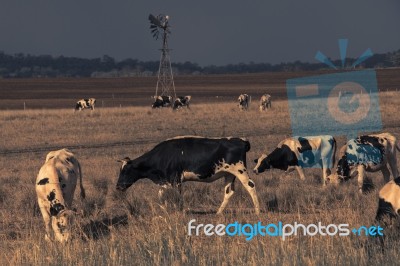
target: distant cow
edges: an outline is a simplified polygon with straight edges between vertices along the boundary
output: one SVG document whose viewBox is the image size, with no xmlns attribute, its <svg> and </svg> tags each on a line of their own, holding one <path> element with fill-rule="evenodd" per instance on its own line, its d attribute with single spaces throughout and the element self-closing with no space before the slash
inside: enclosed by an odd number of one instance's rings
<svg viewBox="0 0 400 266">
<path fill-rule="evenodd" d="M 238 98 L 239 105 L 238 103 L 238 105 L 240 110 L 247 110 L 249 106 L 249 95 L 247 94 L 241 94 Z"/>
<path fill-rule="evenodd" d="M 93 111 L 96 103 L 96 99 L 94 98 L 90 98 L 88 99 L 82 99 L 77 102 L 75 107 L 75 111 L 81 111 L 83 109 L 89 108 Z"/>
<path fill-rule="evenodd" d="M 323 172 L 322 179 L 323 186 L 325 186 L 327 176 L 330 175 L 330 168 L 333 168 L 336 149 L 336 140 L 331 136 L 326 135 L 322 136 L 318 136 L 296 137 L 288 138 L 280 142 L 275 150 L 268 155 L 264 154 L 258 159 L 253 161 L 257 164 L 254 169 L 254 173 L 258 174 L 263 172 L 267 169 L 275 168 L 286 171 L 296 169 L 300 175 L 300 179 L 304 180 L 305 178 L 303 168 L 322 168 Z"/>
<path fill-rule="evenodd" d="M 171 106 L 172 102 L 172 96 L 154 96 L 155 101 L 152 105 L 152 108 L 158 108 L 167 107 Z"/>
<path fill-rule="evenodd" d="M 174 102 L 173 109 L 176 110 L 181 108 L 185 106 L 190 110 L 189 105 L 191 98 L 191 96 L 178 96 L 175 100 Z"/>
<path fill-rule="evenodd" d="M 400 213 L 400 177 L 398 177 L 392 180 L 385 184 L 379 192 L 379 204 L 377 213 L 376 218 L 377 221 L 381 221 L 385 216 L 389 218 L 398 218 Z"/>
<path fill-rule="evenodd" d="M 388 133 L 382 133 L 380 134 L 368 135 L 360 136 L 355 139 L 351 139 L 341 149 L 338 164 L 336 168 L 336 172 L 329 177 L 329 181 L 336 184 L 346 181 L 358 175 L 358 180 L 359 192 L 363 192 L 362 188 L 364 182 L 365 172 L 372 172 L 381 171 L 386 182 L 390 181 L 390 172 L 387 166 L 389 164 L 394 178 L 398 176 L 396 149 L 400 151 L 400 148 L 394 136 Z"/>
<path fill-rule="evenodd" d="M 247 140 L 238 138 L 207 138 L 191 136 L 184 136 L 170 139 L 160 143 L 151 150 L 143 155 L 133 160 L 126 158 L 121 160 L 122 164 L 117 185 L 118 190 L 124 191 L 141 178 L 147 178 L 160 185 L 172 185 L 181 188 L 181 184 L 187 181 L 212 182 L 220 178 L 224 177 L 225 181 L 224 195 L 224 199 L 217 213 L 222 213 L 230 198 L 234 193 L 234 182 L 237 177 L 250 195 L 253 201 L 256 213 L 259 214 L 259 203 L 256 193 L 255 184 L 249 177 L 246 167 L 246 154 L 250 148 L 250 144 Z"/>
<path fill-rule="evenodd" d="M 51 227 L 53 230 L 55 239 L 60 242 L 65 242 L 69 240 L 70 236 L 70 222 L 72 211 L 70 211 L 78 178 L 80 182 L 81 197 L 85 198 L 85 191 L 82 184 L 82 174 L 80 165 L 73 153 L 66 149 L 54 151 L 47 154 L 45 163 L 40 170 L 36 180 L 36 191 L 38 199 L 38 203 L 45 223 L 46 233 L 45 237 L 47 241 L 51 239 Z"/>
<path fill-rule="evenodd" d="M 267 94 L 265 94 L 261 96 L 259 109 L 261 110 L 259 111 L 263 111 L 267 109 L 272 107 L 271 99 L 271 95 Z"/>
</svg>

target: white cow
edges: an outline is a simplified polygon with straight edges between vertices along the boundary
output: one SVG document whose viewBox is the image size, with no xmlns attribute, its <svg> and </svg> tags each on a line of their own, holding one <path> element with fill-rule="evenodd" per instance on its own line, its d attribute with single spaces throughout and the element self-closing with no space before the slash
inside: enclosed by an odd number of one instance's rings
<svg viewBox="0 0 400 266">
<path fill-rule="evenodd" d="M 259 110 L 262 111 L 266 110 L 267 109 L 272 107 L 271 99 L 271 95 L 267 94 L 265 94 L 261 96 Z"/>
<path fill-rule="evenodd" d="M 262 154 L 258 159 L 253 160 L 257 164 L 253 170 L 256 175 L 269 169 L 274 168 L 286 171 L 290 171 L 296 169 L 299 174 L 301 180 L 305 179 L 303 168 L 322 168 L 322 184 L 325 186 L 327 176 L 331 173 L 330 168 L 333 168 L 336 149 L 336 141 L 333 136 L 327 135 L 323 135 L 321 136 L 311 136 L 299 137 L 297 136 L 285 139 L 279 143 L 275 149 L 270 154 Z"/>
<path fill-rule="evenodd" d="M 250 98 L 248 94 L 241 94 L 238 98 L 239 105 L 239 109 L 242 111 L 243 110 L 247 110 L 249 106 L 249 102 Z"/>
<path fill-rule="evenodd" d="M 47 241 L 51 239 L 51 227 L 53 230 L 55 239 L 60 242 L 66 242 L 70 237 L 70 226 L 72 215 L 71 207 L 78 178 L 79 177 L 80 183 L 81 197 L 85 198 L 85 191 L 82 184 L 82 174 L 80 164 L 72 152 L 66 149 L 63 149 L 55 151 L 49 152 L 46 157 L 46 161 L 40 170 L 36 180 L 36 191 L 38 199 L 38 203 L 45 223 L 46 233 L 45 237 Z"/>
<path fill-rule="evenodd" d="M 390 218 L 394 218 L 399 217 L 400 205 L 400 177 L 398 177 L 392 180 L 385 184 L 379 192 L 379 204 L 376 219 L 378 221 L 382 220 L 386 216 Z"/>
<path fill-rule="evenodd" d="M 94 108 L 96 103 L 96 99 L 94 98 L 91 98 L 87 99 L 82 99 L 77 102 L 75 107 L 75 111 L 80 111 L 86 108 L 91 108 L 89 109 L 94 110 Z"/>
<path fill-rule="evenodd" d="M 389 182 L 390 178 L 390 172 L 387 165 L 389 164 L 392 174 L 394 178 L 398 177 L 397 158 L 396 149 L 400 151 L 400 148 L 395 137 L 388 133 L 383 133 L 379 134 L 376 134 L 360 136 L 355 139 L 351 139 L 340 149 L 338 165 L 335 173 L 328 177 L 328 181 L 334 184 L 338 184 L 344 181 L 346 181 L 358 175 L 358 180 L 359 192 L 363 193 L 362 189 L 366 172 L 374 172 L 381 171 L 383 175 L 385 182 Z"/>
</svg>

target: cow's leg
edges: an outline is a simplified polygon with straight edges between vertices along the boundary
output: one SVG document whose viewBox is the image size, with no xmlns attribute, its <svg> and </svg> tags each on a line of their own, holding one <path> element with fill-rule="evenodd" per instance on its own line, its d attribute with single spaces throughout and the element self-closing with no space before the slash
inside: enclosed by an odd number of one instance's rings
<svg viewBox="0 0 400 266">
<path fill-rule="evenodd" d="M 244 174 L 238 174 L 235 176 L 239 179 L 242 184 L 246 189 L 250 195 L 253 201 L 255 209 L 256 214 L 258 215 L 260 214 L 260 210 L 258 198 L 256 192 L 255 185 L 254 181 L 250 179 L 246 172 L 242 173 Z"/>
<path fill-rule="evenodd" d="M 325 186 L 326 186 L 326 181 L 328 176 L 332 174 L 331 173 L 330 167 L 332 167 L 331 162 L 333 160 L 328 159 L 327 156 L 323 155 L 321 156 L 325 158 L 323 159 L 322 160 L 322 185 Z"/>
<path fill-rule="evenodd" d="M 169 184 L 165 184 L 161 185 L 158 192 L 159 199 L 160 201 L 163 197 L 166 190 L 171 188 L 173 187 Z"/>
<path fill-rule="evenodd" d="M 365 174 L 365 167 L 363 165 L 359 165 L 357 168 L 358 174 L 358 189 L 360 193 L 363 193 L 363 186 Z"/>
<path fill-rule="evenodd" d="M 182 188 L 182 184 L 180 181 L 177 185 L 179 193 L 179 207 L 180 211 L 183 211 L 183 201 Z"/>
<path fill-rule="evenodd" d="M 176 187 L 179 193 L 179 209 L 182 210 L 183 210 L 183 206 L 182 187 L 182 183 L 176 183 L 178 184 L 170 185 L 172 184 L 167 184 L 161 185 L 161 186 L 158 192 L 158 195 L 160 203 L 166 206 L 167 206 L 168 200 L 164 195 L 166 191 L 166 190 L 174 188 L 172 191 L 174 193 L 178 192 L 176 191 Z"/>
<path fill-rule="evenodd" d="M 393 178 L 394 179 L 400 176 L 399 175 L 399 174 L 397 166 L 397 160 L 396 149 L 395 151 L 394 149 L 393 156 L 388 156 L 388 162 L 392 172 Z"/>
<path fill-rule="evenodd" d="M 390 180 L 390 172 L 387 166 L 388 165 L 384 165 L 381 170 L 382 173 L 384 178 L 385 183 L 389 182 Z"/>
<path fill-rule="evenodd" d="M 322 185 L 325 186 L 326 186 L 326 182 L 327 178 L 331 173 L 331 170 L 324 165 L 322 168 Z"/>
<path fill-rule="evenodd" d="M 303 168 L 299 166 L 295 166 L 296 169 L 299 175 L 301 180 L 305 180 L 305 176 L 304 173 Z"/>
<path fill-rule="evenodd" d="M 237 177 L 248 192 L 250 195 L 254 204 L 256 214 L 258 215 L 260 214 L 260 210 L 258 198 L 256 192 L 255 185 L 254 181 L 250 179 L 249 175 L 247 174 L 247 170 L 243 163 L 241 161 L 235 164 L 227 164 L 223 166 L 224 171 L 229 173 L 232 174 Z"/>
<path fill-rule="evenodd" d="M 39 207 L 45 224 L 45 232 L 46 230 L 45 239 L 47 241 L 51 241 L 51 219 L 50 215 L 48 211 L 48 207 L 43 201 L 39 199 L 38 202 Z"/>
<path fill-rule="evenodd" d="M 229 201 L 229 200 L 234 193 L 234 186 L 235 176 L 230 174 L 229 174 L 223 179 L 225 179 L 224 192 L 224 198 L 222 203 L 217 212 L 217 214 L 221 214 L 225 208 Z"/>
</svg>

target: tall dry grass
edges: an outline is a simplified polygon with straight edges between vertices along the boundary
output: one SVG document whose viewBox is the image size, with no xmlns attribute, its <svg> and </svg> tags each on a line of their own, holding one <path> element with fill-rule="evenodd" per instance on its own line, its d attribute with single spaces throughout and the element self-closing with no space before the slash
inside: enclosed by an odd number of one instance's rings
<svg viewBox="0 0 400 266">
<path fill-rule="evenodd" d="M 384 241 L 384 253 L 380 243 L 372 238 L 350 236 L 346 237 L 294 236 L 284 241 L 276 237 L 257 237 L 247 242 L 244 237 L 187 236 L 187 223 L 193 218 L 199 223 L 228 223 L 238 221 L 244 223 L 254 223 L 260 220 L 265 224 L 278 222 L 289 223 L 348 223 L 352 227 L 373 225 L 377 204 L 377 191 L 384 184 L 380 173 L 367 174 L 377 188 L 365 195 L 358 194 L 355 180 L 337 188 L 331 187 L 323 189 L 321 185 L 321 171 L 317 169 L 306 169 L 306 181 L 301 181 L 296 173 L 286 174 L 276 170 L 257 176 L 251 175 L 255 182 L 262 210 L 260 217 L 254 215 L 250 197 L 240 184 L 236 184 L 237 191 L 223 216 L 218 216 L 214 214 L 223 199 L 223 182 L 220 180 L 210 184 L 188 183 L 183 184 L 183 199 L 173 190 L 169 190 L 162 199 L 158 198 L 158 187 L 147 180 L 139 181 L 124 194 L 114 191 L 119 165 L 115 160 L 128 156 L 133 158 L 142 154 L 164 139 L 178 135 L 229 136 L 248 137 L 252 146 L 248 156 L 248 168 L 254 168 L 253 160 L 261 154 L 272 150 L 279 141 L 291 134 L 287 102 L 273 102 L 273 109 L 261 114 L 254 103 L 248 112 L 239 112 L 234 103 L 214 104 L 193 104 L 191 110 L 152 110 L 140 107 L 103 109 L 99 108 L 93 112 L 85 111 L 74 113 L 70 110 L 0 111 L 0 157 L 0 264 L 5 265 L 57 265 L 61 264 L 92 265 L 113 265 L 186 264 L 190 265 L 219 264 L 298 264 L 315 265 L 326 264 L 389 265 L 398 263 L 399 233 L 395 230 L 385 231 L 388 236 Z M 37 209 L 34 182 L 37 173 L 49 149 L 70 147 L 81 162 L 88 197 L 83 201 L 76 197 L 73 205 L 83 214 L 77 217 L 73 230 L 75 237 L 71 243 L 64 245 L 45 242 L 43 221 Z M 385 129 L 399 137 L 396 93 L 381 93 L 381 108 Z M 338 137 L 339 145 L 344 142 L 344 137 Z M 184 211 L 178 208 L 182 199 Z"/>
</svg>

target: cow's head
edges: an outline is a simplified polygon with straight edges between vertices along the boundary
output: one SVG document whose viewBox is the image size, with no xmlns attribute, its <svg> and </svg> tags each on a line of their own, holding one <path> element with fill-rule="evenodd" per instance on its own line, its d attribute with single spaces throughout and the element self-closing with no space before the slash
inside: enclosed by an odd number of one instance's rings
<svg viewBox="0 0 400 266">
<path fill-rule="evenodd" d="M 62 243 L 68 242 L 70 240 L 71 232 L 71 228 L 75 216 L 75 212 L 71 210 L 63 210 L 53 217 L 52 222 L 52 227 L 54 231 L 54 235 L 56 240 Z"/>
<path fill-rule="evenodd" d="M 354 177 L 358 174 L 358 172 L 356 168 L 350 166 L 347 160 L 347 154 L 343 154 L 342 158 L 338 161 L 338 164 L 336 168 L 336 172 L 328 176 L 326 180 L 327 184 L 331 184 L 336 185 L 340 184 Z"/>
<path fill-rule="evenodd" d="M 77 102 L 74 110 L 77 111 L 77 110 L 81 110 L 82 106 L 80 102 Z"/>
<path fill-rule="evenodd" d="M 140 179 L 140 172 L 138 166 L 134 164 L 134 161 L 130 160 L 129 156 L 124 158 L 125 159 L 119 160 L 118 161 L 118 162 L 122 163 L 120 170 L 118 181 L 116 186 L 117 190 L 125 191 L 127 189 L 135 182 L 139 179 Z"/>
<path fill-rule="evenodd" d="M 266 170 L 271 168 L 271 167 L 268 156 L 266 154 L 262 154 L 260 157 L 260 158 L 254 160 L 254 161 L 256 164 L 255 168 L 253 170 L 254 173 L 257 174 L 264 172 Z"/>
</svg>

